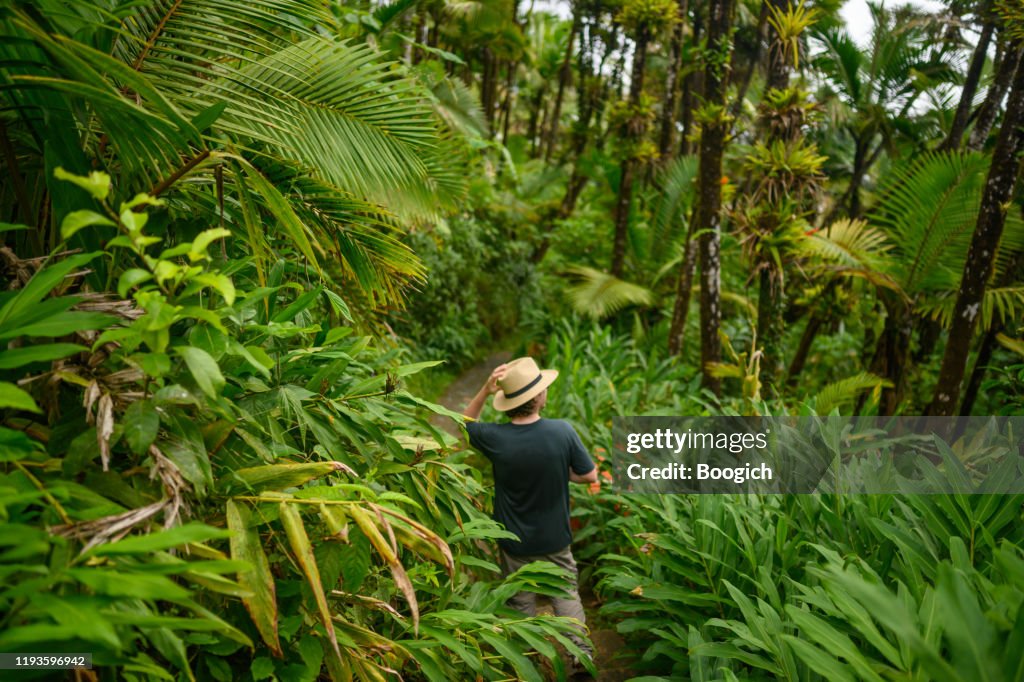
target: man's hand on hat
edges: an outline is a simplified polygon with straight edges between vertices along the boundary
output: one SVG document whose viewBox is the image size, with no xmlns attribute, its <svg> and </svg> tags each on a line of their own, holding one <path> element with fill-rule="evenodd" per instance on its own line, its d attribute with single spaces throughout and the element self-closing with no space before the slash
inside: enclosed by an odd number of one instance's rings
<svg viewBox="0 0 1024 682">
<path fill-rule="evenodd" d="M 486 384 L 486 389 L 489 394 L 494 394 L 500 390 L 499 382 L 503 379 L 507 371 L 508 365 L 506 364 L 501 364 L 493 370 Z"/>
</svg>

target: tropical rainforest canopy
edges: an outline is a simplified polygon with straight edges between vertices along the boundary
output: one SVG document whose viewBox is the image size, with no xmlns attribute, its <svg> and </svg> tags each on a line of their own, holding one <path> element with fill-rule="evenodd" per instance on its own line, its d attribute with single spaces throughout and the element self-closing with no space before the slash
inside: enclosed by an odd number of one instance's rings
<svg viewBox="0 0 1024 682">
<path fill-rule="evenodd" d="M 867 4 L 870 25 L 848 27 L 832 0 L 575 0 L 543 4 L 505 0 L 0 0 L 0 652 L 91 652 L 93 670 L 10 672 L 11 679 L 142 680 L 540 680 L 566 677 L 572 624 L 549 614 L 526 618 L 503 603 L 520 589 L 558 595 L 567 576 L 538 563 L 503 579 L 496 563 L 490 466 L 458 439 L 461 406 L 446 385 L 497 350 L 528 353 L 561 372 L 544 414 L 570 420 L 610 480 L 615 415 L 1019 415 L 1024 413 L 1024 198 L 1019 181 L 1024 134 L 1024 6 L 1020 0 L 949 0 L 936 10 L 894 3 Z M 614 633 L 617 651 L 599 653 L 599 679 L 1021 681 L 1024 677 L 1024 497 L 1017 495 L 623 495 L 605 485 L 573 490 L 576 543 L 593 629 Z M 985 491 L 986 463 L 963 461 L 964 476 Z"/>
</svg>

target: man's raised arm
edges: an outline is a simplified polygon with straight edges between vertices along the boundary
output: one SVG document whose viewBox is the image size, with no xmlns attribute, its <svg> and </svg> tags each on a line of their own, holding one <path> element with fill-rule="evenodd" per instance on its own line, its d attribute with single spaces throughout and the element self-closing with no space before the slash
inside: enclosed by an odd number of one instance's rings
<svg viewBox="0 0 1024 682">
<path fill-rule="evenodd" d="M 491 374 L 463 411 L 463 416 L 475 420 L 479 418 L 485 403 L 488 396 L 495 393 L 499 390 L 498 382 L 504 377 L 507 369 L 507 364 L 501 364 L 493 370 Z"/>
</svg>

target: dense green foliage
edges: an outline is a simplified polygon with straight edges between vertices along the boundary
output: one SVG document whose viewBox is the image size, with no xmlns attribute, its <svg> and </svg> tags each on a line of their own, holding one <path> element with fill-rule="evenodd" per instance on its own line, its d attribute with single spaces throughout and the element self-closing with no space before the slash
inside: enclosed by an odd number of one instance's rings
<svg viewBox="0 0 1024 682">
<path fill-rule="evenodd" d="M 504 604 L 519 589 L 558 594 L 565 574 L 539 563 L 502 578 L 493 543 L 507 532 L 490 519 L 490 470 L 442 425 L 458 430 L 462 415 L 435 402 L 443 381 L 496 349 L 524 350 L 561 372 L 546 412 L 571 421 L 599 462 L 605 484 L 572 492 L 582 580 L 601 602 L 590 621 L 625 637 L 624 658 L 645 679 L 1020 680 L 1024 677 L 1024 501 L 1016 496 L 623 496 L 607 486 L 615 463 L 610 420 L 616 415 L 1019 414 L 1024 407 L 1024 202 L 1017 182 L 1024 143 L 1024 13 L 1019 2 L 952 2 L 935 13 L 911 6 L 868 6 L 869 26 L 846 25 L 835 2 L 579 0 L 543 7 L 506 0 L 358 2 L 327 0 L 0 0 L 0 580 L 0 651 L 92 651 L 97 668 L 75 680 L 537 680 L 566 677 L 571 623 L 548 615 L 525 618 Z"/>
</svg>

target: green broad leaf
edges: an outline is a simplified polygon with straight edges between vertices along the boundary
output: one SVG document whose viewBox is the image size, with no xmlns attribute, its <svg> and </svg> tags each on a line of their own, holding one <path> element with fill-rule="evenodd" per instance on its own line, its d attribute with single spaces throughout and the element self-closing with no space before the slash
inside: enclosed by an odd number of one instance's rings
<svg viewBox="0 0 1024 682">
<path fill-rule="evenodd" d="M 1010 337 L 1004 333 L 998 333 L 996 336 L 998 342 L 1006 348 L 1024 357 L 1024 340 Z"/>
<path fill-rule="evenodd" d="M 801 632 L 801 639 L 811 640 L 836 657 L 842 657 L 854 670 L 861 679 L 876 682 L 883 682 L 883 678 L 873 670 L 870 663 L 860 652 L 849 636 L 837 630 L 826 621 L 805 610 L 800 609 L 791 604 L 787 604 L 785 610 Z"/>
<path fill-rule="evenodd" d="M 414 658 L 419 665 L 422 673 L 429 682 L 448 682 L 450 677 L 441 666 L 437 657 L 432 649 L 425 648 L 417 642 L 407 643 L 412 652 Z"/>
<path fill-rule="evenodd" d="M 341 654 L 336 637 L 330 608 L 322 584 L 316 559 L 297 506 L 283 501 L 279 506 L 280 518 L 293 553 L 306 578 L 314 596 L 321 621 L 326 631 L 331 654 L 340 660 Z"/>
<path fill-rule="evenodd" d="M 455 654 L 472 670 L 481 670 L 483 663 L 479 651 L 466 645 L 455 636 L 443 628 L 422 624 L 419 631 L 423 637 L 436 640 L 450 651 Z"/>
<path fill-rule="evenodd" d="M 245 346 L 233 340 L 229 351 L 233 354 L 241 357 L 247 361 L 249 365 L 262 374 L 266 378 L 270 380 L 271 376 L 270 369 L 275 365 L 273 360 L 260 346 Z"/>
<path fill-rule="evenodd" d="M 147 193 L 138 193 L 130 200 L 121 204 L 120 211 L 132 210 L 141 206 L 163 207 L 166 203 L 164 200 L 153 196 Z"/>
<path fill-rule="evenodd" d="M 498 653 L 512 664 L 520 680 L 527 682 L 543 682 L 543 678 L 531 661 L 512 643 L 500 635 L 481 630 L 479 634 L 482 639 L 490 645 Z"/>
<path fill-rule="evenodd" d="M 165 616 L 148 613 L 114 612 L 107 611 L 103 614 L 112 622 L 119 625 L 135 625 L 141 627 L 160 627 L 178 630 L 205 631 L 220 631 L 226 628 L 223 622 L 176 616 Z"/>
<path fill-rule="evenodd" d="M 81 629 L 77 626 L 69 625 L 34 624 L 21 627 L 14 627 L 0 633 L 0 648 L 7 650 L 26 650 L 22 647 L 51 647 L 54 642 L 60 642 L 82 639 Z"/>
<path fill-rule="evenodd" d="M 17 319 L 23 319 L 22 314 L 31 311 L 70 274 L 98 256 L 100 252 L 75 255 L 45 267 L 37 272 L 21 290 L 6 302 L 0 310 L 0 327 L 7 338 L 26 334 L 10 327 L 17 325 Z"/>
<path fill-rule="evenodd" d="M 486 560 L 480 559 L 467 554 L 463 556 L 459 559 L 460 563 L 467 566 L 477 567 L 497 575 L 501 574 L 502 570 L 498 565 Z"/>
<path fill-rule="evenodd" d="M 155 241 L 149 243 L 155 243 L 161 240 L 156 237 L 143 237 L 142 232 L 149 220 L 149 214 L 136 212 L 131 208 L 124 206 L 119 216 L 122 224 L 129 232 L 135 244 L 142 246 L 149 245 L 143 243 L 143 240 L 150 239 Z"/>
<path fill-rule="evenodd" d="M 185 242 L 187 243 L 178 244 L 170 248 L 165 249 L 160 253 L 159 258 L 163 260 L 167 260 L 190 253 L 192 247 L 191 243 Z"/>
<path fill-rule="evenodd" d="M 218 313 L 199 306 L 185 306 L 180 311 L 180 317 L 189 317 L 206 322 L 222 332 L 227 333 L 227 329 L 224 325 Z"/>
<path fill-rule="evenodd" d="M 54 172 L 54 176 L 60 180 L 68 181 L 83 189 L 96 199 L 102 201 L 108 198 L 111 188 L 111 178 L 107 173 L 96 171 L 90 172 L 88 176 L 82 176 L 71 173 L 67 171 L 62 167 L 57 167 Z"/>
<path fill-rule="evenodd" d="M 225 384 L 225 380 L 216 361 L 204 350 L 190 346 L 178 346 L 173 349 L 183 359 L 196 382 L 202 391 L 212 398 L 216 397 Z"/>
<path fill-rule="evenodd" d="M 980 606 L 975 588 L 960 572 L 944 561 L 939 567 L 937 583 L 937 596 L 943 618 L 944 633 L 952 654 L 951 660 L 964 679 L 983 681 L 1000 679 L 997 654 L 1001 649 L 995 628 Z"/>
<path fill-rule="evenodd" d="M 354 322 L 349 307 L 340 295 L 329 289 L 325 289 L 323 293 L 325 294 L 335 313 L 349 322 Z M 326 341 L 324 345 L 328 345 L 336 339 L 332 339 L 332 341 Z M 328 336 L 331 336 L 329 331 Z"/>
<path fill-rule="evenodd" d="M 228 306 L 233 305 L 236 297 L 236 290 L 230 277 L 219 273 L 204 273 L 195 277 L 194 281 L 201 283 L 212 288 L 220 294 Z"/>
<path fill-rule="evenodd" d="M 63 343 L 56 343 L 10 349 L 0 351 L 0 369 L 11 369 L 37 362 L 50 362 L 54 360 L 62 359 L 77 353 L 88 351 L 86 347 L 77 344 Z"/>
<path fill-rule="evenodd" d="M 444 364 L 444 360 L 438 360 L 436 361 L 428 361 L 409 364 L 401 366 L 396 370 L 396 374 L 400 377 L 403 377 L 415 374 L 425 369 L 443 364 Z"/>
<path fill-rule="evenodd" d="M 156 439 L 160 424 L 159 415 L 153 402 L 148 399 L 134 401 L 127 409 L 122 422 L 124 430 L 123 435 L 132 451 L 138 455 L 144 454 Z"/>
<path fill-rule="evenodd" d="M 194 261 L 203 258 L 207 257 L 207 250 L 210 244 L 216 240 L 232 236 L 230 230 L 223 228 L 213 228 L 202 232 L 193 240 L 190 252 L 190 260 Z"/>
<path fill-rule="evenodd" d="M 169 261 L 163 260 L 159 260 L 154 269 L 154 276 L 158 284 L 160 284 L 176 277 L 182 272 L 183 268 Z"/>
<path fill-rule="evenodd" d="M 26 230 L 31 229 L 29 226 L 21 224 L 15 224 L 3 222 L 0 222 L 0 233 L 11 231 Z"/>
<path fill-rule="evenodd" d="M 339 462 L 317 462 L 311 463 L 277 464 L 254 467 L 237 470 L 234 474 L 246 488 L 256 492 L 271 490 L 279 491 L 292 487 L 296 487 L 316 478 L 322 477 L 335 472 L 347 470 L 347 466 Z"/>
<path fill-rule="evenodd" d="M 11 409 L 20 410 L 38 413 L 42 412 L 29 393 L 28 393 L 14 384 L 7 382 L 0 382 L 0 409 Z"/>
<path fill-rule="evenodd" d="M 211 539 L 231 537 L 231 531 L 212 527 L 200 523 L 192 522 L 184 525 L 157 532 L 139 536 L 132 536 L 118 541 L 97 546 L 86 553 L 90 556 L 105 556 L 138 554 L 145 555 L 191 543 L 204 542 Z"/>
<path fill-rule="evenodd" d="M 115 223 L 105 216 L 90 210 L 80 210 L 69 213 L 61 223 L 61 235 L 64 240 L 70 239 L 75 233 L 84 228 L 98 225 L 112 227 L 117 227 Z"/>
<path fill-rule="evenodd" d="M 432 402 L 420 398 L 405 391 L 397 391 L 394 395 L 397 401 L 422 407 L 436 414 L 452 418 L 457 423 L 462 423 L 466 421 L 466 417 L 460 413 L 454 411 Z"/>
<path fill-rule="evenodd" d="M 153 398 L 158 405 L 197 405 L 198 401 L 194 395 L 180 385 L 174 384 L 163 387 L 155 392 Z"/>
<path fill-rule="evenodd" d="M 203 495 L 208 487 L 212 486 L 213 479 L 209 455 L 199 426 L 191 419 L 180 413 L 172 412 L 162 416 L 166 425 L 166 436 L 160 445 L 163 452 L 178 468 L 186 480 L 194 484 L 199 494 Z"/>
<path fill-rule="evenodd" d="M 217 363 L 228 352 L 233 342 L 225 333 L 209 325 L 195 325 L 188 334 L 188 343 L 192 346 L 207 352 Z"/>
<path fill-rule="evenodd" d="M 30 337 L 45 337 L 49 338 L 69 335 L 79 331 L 103 329 L 116 323 L 120 318 L 106 314 L 80 311 L 66 311 L 54 315 L 44 320 L 22 327 L 6 328 L 0 332 L 0 340 L 23 336 Z"/>
<path fill-rule="evenodd" d="M 42 448 L 41 446 L 21 431 L 0 427 L 0 462 L 6 462 L 19 460 L 30 456 Z"/>
<path fill-rule="evenodd" d="M 274 315 L 272 319 L 273 322 L 284 322 L 291 321 L 295 316 L 309 308 L 316 300 L 319 295 L 323 290 L 323 286 L 318 286 L 313 289 L 304 293 L 284 309 Z"/>
<path fill-rule="evenodd" d="M 164 376 L 171 372 L 171 362 L 170 358 L 166 353 L 154 352 L 147 353 L 138 353 L 130 356 L 131 361 L 135 362 L 149 377 L 159 378 Z"/>
<path fill-rule="evenodd" d="M 245 589 L 252 595 L 241 599 L 263 640 L 276 656 L 283 656 L 278 634 L 278 615 L 275 584 L 259 533 L 249 525 L 250 511 L 231 500 L 226 503 L 227 528 L 231 531 L 230 542 L 231 555 L 233 559 L 246 561 L 252 569 L 238 573 L 238 582 Z"/>
<path fill-rule="evenodd" d="M 66 573 L 79 582 L 89 587 L 97 594 L 113 597 L 125 597 L 152 600 L 179 600 L 189 597 L 189 592 L 165 576 L 140 573 L 132 573 L 89 567 L 69 568 Z"/>
<path fill-rule="evenodd" d="M 371 543 L 368 538 L 360 532 L 351 532 L 350 537 L 350 544 L 342 556 L 341 569 L 341 576 L 345 590 L 351 593 L 358 593 L 369 573 L 372 563 Z"/>
<path fill-rule="evenodd" d="M 226 108 L 228 103 L 226 100 L 222 100 L 202 110 L 193 118 L 191 122 L 195 129 L 200 133 L 205 133 L 220 117 Z"/>
<path fill-rule="evenodd" d="M 250 669 L 251 674 L 254 681 L 258 682 L 274 676 L 274 665 L 272 659 L 264 656 L 254 659 L 251 664 Z"/>
<path fill-rule="evenodd" d="M 855 678 L 849 671 L 848 666 L 842 663 L 831 653 L 826 652 L 799 638 L 784 634 L 782 636 L 798 657 L 802 660 L 813 670 L 827 679 L 834 682 L 855 682 Z"/>
</svg>

